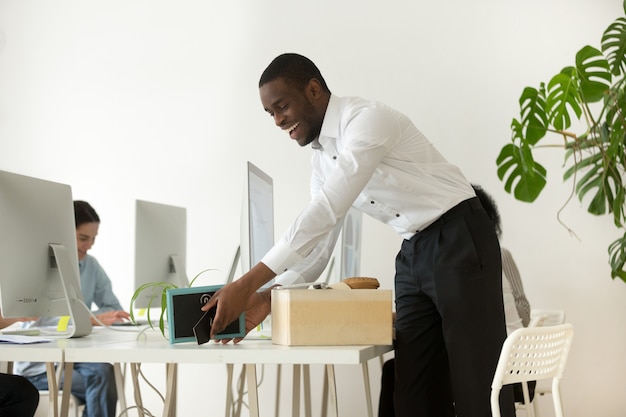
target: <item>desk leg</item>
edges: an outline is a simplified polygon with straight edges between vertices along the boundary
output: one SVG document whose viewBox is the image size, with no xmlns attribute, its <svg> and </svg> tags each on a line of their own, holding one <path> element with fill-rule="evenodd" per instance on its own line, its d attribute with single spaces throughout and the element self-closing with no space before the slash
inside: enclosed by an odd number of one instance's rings
<svg viewBox="0 0 626 417">
<path fill-rule="evenodd" d="M 276 386 L 275 401 L 275 417 L 279 417 L 280 415 L 279 411 L 280 405 L 280 400 L 281 382 L 282 370 L 282 366 L 281 364 L 277 364 Z"/>
<path fill-rule="evenodd" d="M 248 390 L 250 417 L 259 417 L 259 411 L 258 396 L 257 385 L 256 364 L 245 364 L 246 371 L 248 388 Z"/>
<path fill-rule="evenodd" d="M 115 382 L 118 396 L 118 400 L 120 408 L 120 410 L 127 410 L 127 405 L 125 397 L 125 383 L 124 374 L 121 369 L 120 363 L 113 363 L 114 370 Z"/>
<path fill-rule="evenodd" d="M 67 417 L 69 412 L 69 404 L 71 395 L 71 391 L 73 371 L 73 363 L 68 363 L 66 362 L 64 366 L 63 385 L 64 389 L 62 391 L 61 411 L 60 413 L 61 417 Z M 58 395 L 55 391 L 54 397 L 52 397 L 56 399 Z"/>
<path fill-rule="evenodd" d="M 322 417 L 327 417 L 327 412 L 329 399 L 328 386 L 328 370 L 326 366 L 324 366 L 323 383 L 322 393 L 321 416 Z"/>
<path fill-rule="evenodd" d="M 229 417 L 231 416 L 230 412 L 233 406 L 232 388 L 232 384 L 234 368 L 234 364 L 227 364 L 227 375 L 226 396 L 225 413 L 225 417 Z"/>
<path fill-rule="evenodd" d="M 48 417 L 58 417 L 59 410 L 58 405 L 58 391 L 57 378 L 55 368 L 55 364 L 47 361 L 46 366 L 46 370 L 48 382 L 48 388 L 49 406 Z"/>
<path fill-rule="evenodd" d="M 131 363 L 130 365 L 131 378 L 133 386 L 134 397 L 135 399 L 135 403 L 137 407 L 138 415 L 140 417 L 144 417 L 144 409 L 140 389 L 138 376 L 139 374 L 139 368 L 140 364 L 135 363 Z"/>
<path fill-rule="evenodd" d="M 373 417 L 373 412 L 372 401 L 370 381 L 369 374 L 368 362 L 364 362 L 362 365 L 363 376 L 365 392 L 367 408 L 368 413 L 368 417 Z"/>
<path fill-rule="evenodd" d="M 311 400 L 311 396 L 310 373 L 310 365 L 305 364 L 302 365 L 303 379 L 304 401 L 305 417 L 312 417 Z"/>
<path fill-rule="evenodd" d="M 176 401 L 177 379 L 177 363 L 166 363 L 166 377 L 167 381 L 166 386 L 166 397 L 164 407 L 163 417 L 175 417 L 176 413 Z"/>
<path fill-rule="evenodd" d="M 328 398 L 335 417 L 339 417 L 338 410 L 337 396 L 335 376 L 334 365 L 330 364 L 326 365 L 328 386 L 329 397 Z"/>
<path fill-rule="evenodd" d="M 233 412 L 233 417 L 240 417 L 243 404 L 244 394 L 245 391 L 246 377 L 245 378 L 247 368 L 244 366 L 242 366 L 240 376 L 238 380 L 237 393 L 237 400 Z"/>
<path fill-rule="evenodd" d="M 297 364 L 293 366 L 292 379 L 293 383 L 292 392 L 292 417 L 299 417 L 300 407 L 300 393 L 301 369 L 301 365 Z"/>
</svg>

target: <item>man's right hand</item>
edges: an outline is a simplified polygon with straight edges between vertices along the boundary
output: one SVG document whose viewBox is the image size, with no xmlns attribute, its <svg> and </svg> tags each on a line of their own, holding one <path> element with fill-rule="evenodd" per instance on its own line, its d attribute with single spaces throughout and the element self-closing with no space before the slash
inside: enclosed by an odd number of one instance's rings
<svg viewBox="0 0 626 417">
<path fill-rule="evenodd" d="M 271 288 L 260 292 L 256 292 L 250 296 L 248 303 L 245 310 L 245 329 L 246 335 L 253 329 L 257 327 L 271 312 Z M 222 339 L 220 340 L 224 345 L 232 340 L 234 343 L 238 343 L 244 338 L 237 338 L 233 339 Z"/>
<path fill-rule="evenodd" d="M 206 305 L 201 308 L 202 311 L 207 311 L 216 306 L 216 312 L 211 329 L 210 338 L 214 339 L 217 334 L 222 331 L 231 323 L 237 319 L 250 305 L 252 309 L 261 301 L 256 298 L 256 290 L 276 276 L 265 264 L 259 263 L 239 279 L 231 283 L 226 285 L 215 293 L 210 299 Z M 251 310 L 252 318 L 257 317 L 263 314 L 264 308 L 257 310 Z M 268 311 L 263 318 L 269 314 L 269 309 Z"/>
<path fill-rule="evenodd" d="M 237 319 L 245 309 L 250 301 L 251 296 L 255 293 L 254 288 L 251 292 L 242 280 L 236 280 L 217 291 L 201 309 L 203 311 L 207 311 L 216 306 L 216 312 L 213 321 L 209 338 L 214 339 L 217 334 L 222 331 L 231 323 Z"/>
</svg>

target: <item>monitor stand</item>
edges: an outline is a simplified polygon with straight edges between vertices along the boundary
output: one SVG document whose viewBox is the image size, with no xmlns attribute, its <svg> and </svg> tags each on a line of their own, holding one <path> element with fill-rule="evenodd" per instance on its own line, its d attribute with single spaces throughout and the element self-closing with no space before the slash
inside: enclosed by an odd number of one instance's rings
<svg viewBox="0 0 626 417">
<path fill-rule="evenodd" d="M 170 255 L 169 264 L 170 273 L 170 277 L 169 282 L 175 285 L 180 288 L 185 288 L 190 286 L 189 280 L 188 280 L 185 269 L 184 264 L 181 259 L 178 255 Z"/>
<path fill-rule="evenodd" d="M 66 334 L 70 338 L 80 337 L 88 335 L 92 332 L 92 326 L 90 316 L 84 303 L 80 287 L 79 280 L 72 265 L 66 249 L 63 245 L 57 244 L 49 244 L 58 268 L 61 284 L 67 304 L 68 310 L 72 325 Z"/>
<path fill-rule="evenodd" d="M 237 246 L 229 272 L 229 273 L 226 279 L 225 284 L 227 284 L 231 283 L 234 279 L 238 264 L 240 260 L 241 253 L 241 249 L 240 246 Z"/>
</svg>

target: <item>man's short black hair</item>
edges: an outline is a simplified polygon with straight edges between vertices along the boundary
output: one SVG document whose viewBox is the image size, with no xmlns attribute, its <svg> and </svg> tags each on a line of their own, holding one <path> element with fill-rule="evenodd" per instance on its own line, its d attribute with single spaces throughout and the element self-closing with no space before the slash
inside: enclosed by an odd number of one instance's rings
<svg viewBox="0 0 626 417">
<path fill-rule="evenodd" d="M 309 59 L 301 55 L 294 53 L 286 53 L 278 56 L 271 62 L 262 74 L 259 83 L 259 88 L 265 84 L 279 78 L 283 78 L 289 83 L 300 89 L 304 89 L 311 79 L 317 79 L 320 83 L 324 91 L 330 93 L 329 89 L 317 66 Z"/>
</svg>

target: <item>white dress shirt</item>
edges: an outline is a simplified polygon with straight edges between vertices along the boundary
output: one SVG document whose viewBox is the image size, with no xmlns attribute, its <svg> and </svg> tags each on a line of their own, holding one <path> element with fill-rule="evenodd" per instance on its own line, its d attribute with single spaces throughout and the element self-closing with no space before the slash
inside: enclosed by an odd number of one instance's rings
<svg viewBox="0 0 626 417">
<path fill-rule="evenodd" d="M 292 275 L 287 281 L 294 282 L 294 275 L 307 282 L 316 280 L 328 261 L 340 229 L 342 220 L 348 209 L 352 206 L 392 227 L 405 239 L 409 239 L 417 232 L 425 228 L 447 211 L 462 201 L 475 196 L 473 189 L 457 167 L 447 161 L 406 116 L 383 104 L 354 97 L 341 98 L 331 94 L 319 138 L 311 143 L 313 150 L 311 188 L 312 200 L 275 245 L 261 261 L 277 274 L 290 269 L 284 276 Z M 277 282 L 283 283 L 280 276 Z"/>
</svg>

